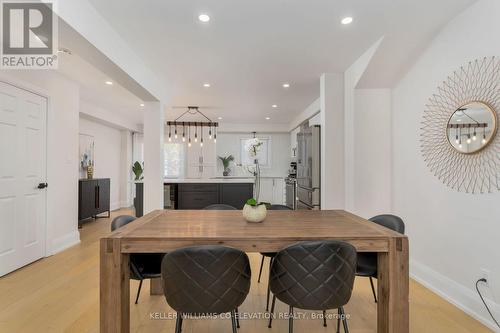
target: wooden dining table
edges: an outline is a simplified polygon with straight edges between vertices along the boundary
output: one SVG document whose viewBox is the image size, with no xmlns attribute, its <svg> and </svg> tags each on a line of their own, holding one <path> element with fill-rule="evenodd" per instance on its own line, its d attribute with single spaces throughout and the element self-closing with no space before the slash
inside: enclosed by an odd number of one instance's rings
<svg viewBox="0 0 500 333">
<path fill-rule="evenodd" d="M 220 245 L 232 247 L 248 252 L 275 252 L 287 246 L 300 241 L 321 240 L 342 240 L 350 243 L 360 252 L 378 252 L 378 295 L 376 328 L 378 333 L 409 333 L 409 276 L 408 237 L 383 227 L 343 210 L 301 211 L 269 211 L 265 221 L 261 223 L 250 223 L 245 221 L 241 211 L 189 210 L 156 210 L 119 229 L 100 240 L 100 331 L 108 333 L 113 332 L 130 332 L 129 253 L 165 253 L 182 247 L 202 245 Z"/>
</svg>

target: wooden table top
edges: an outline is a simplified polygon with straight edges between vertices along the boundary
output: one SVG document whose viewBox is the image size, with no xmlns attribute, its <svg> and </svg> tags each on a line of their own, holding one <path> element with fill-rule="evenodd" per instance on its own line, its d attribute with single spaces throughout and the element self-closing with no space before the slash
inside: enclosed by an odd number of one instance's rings
<svg viewBox="0 0 500 333">
<path fill-rule="evenodd" d="M 249 223 L 244 220 L 241 211 L 193 210 L 160 210 L 152 212 L 112 233 L 108 238 L 120 238 L 122 243 L 122 252 L 150 252 L 154 250 L 169 249 L 168 243 L 176 242 L 175 248 L 179 246 L 179 241 L 187 244 L 222 244 L 238 247 L 243 250 L 272 251 L 282 248 L 284 243 L 310 240 L 336 239 L 348 241 L 357 247 L 358 251 L 387 251 L 388 241 L 394 238 L 399 239 L 407 237 L 350 213 L 341 210 L 319 211 L 302 210 L 298 211 L 269 211 L 264 222 L 260 223 Z"/>
</svg>

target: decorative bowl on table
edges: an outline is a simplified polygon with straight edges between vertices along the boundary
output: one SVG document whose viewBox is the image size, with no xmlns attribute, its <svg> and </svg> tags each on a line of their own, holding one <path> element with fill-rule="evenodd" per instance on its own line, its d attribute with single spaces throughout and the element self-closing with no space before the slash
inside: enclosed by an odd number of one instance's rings
<svg viewBox="0 0 500 333">
<path fill-rule="evenodd" d="M 255 199 L 253 199 L 253 198 L 246 201 L 248 202 L 244 205 L 243 210 L 243 216 L 247 222 L 254 223 L 259 223 L 264 221 L 267 215 L 267 211 L 266 204 L 264 203 L 257 203 Z"/>
</svg>

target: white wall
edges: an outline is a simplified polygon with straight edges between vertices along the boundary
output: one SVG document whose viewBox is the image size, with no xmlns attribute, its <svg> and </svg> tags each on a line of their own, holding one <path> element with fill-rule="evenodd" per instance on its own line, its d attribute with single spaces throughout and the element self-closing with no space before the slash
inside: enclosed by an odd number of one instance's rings
<svg viewBox="0 0 500 333">
<path fill-rule="evenodd" d="M 320 103 L 321 111 L 320 115 L 321 123 L 321 209 L 343 209 L 345 205 L 345 186 L 344 147 L 344 74 L 329 73 L 321 75 L 320 82 Z"/>
<path fill-rule="evenodd" d="M 122 161 L 122 135 L 121 131 L 117 129 L 92 120 L 87 119 L 83 116 L 80 116 L 79 123 L 79 133 L 89 135 L 94 137 L 95 147 L 94 158 L 95 162 L 94 173 L 94 178 L 110 178 L 110 208 L 113 210 L 120 208 L 122 202 L 127 202 L 127 198 L 120 198 L 122 179 L 128 176 L 123 174 Z"/>
<path fill-rule="evenodd" d="M 360 216 L 367 218 L 391 211 L 391 181 L 392 173 L 391 136 L 391 89 L 355 89 L 354 93 L 353 108 L 354 112 L 353 117 L 353 165 L 351 171 L 353 175 L 352 184 L 353 199 L 352 206 L 349 210 Z"/>
<path fill-rule="evenodd" d="M 354 211 L 355 207 L 355 184 L 357 175 L 355 175 L 356 168 L 355 159 L 355 145 L 358 133 L 355 127 L 355 122 L 363 117 L 356 118 L 355 102 L 356 88 L 359 82 L 370 63 L 374 55 L 377 51 L 383 39 L 383 36 L 371 46 L 344 72 L 344 133 L 345 138 L 344 153 L 345 177 L 345 210 Z M 368 172 L 370 172 L 368 167 Z"/>
<path fill-rule="evenodd" d="M 474 289 L 474 283 L 479 277 L 481 267 L 490 270 L 490 288 L 482 287 L 499 319 L 500 281 L 500 193 L 477 195 L 461 193 L 446 187 L 429 171 L 420 153 L 419 130 L 425 104 L 445 78 L 462 65 L 473 59 L 500 54 L 498 34 L 500 30 L 500 0 L 480 0 L 448 24 L 438 35 L 412 68 L 393 91 L 393 210 L 405 220 L 410 241 L 411 271 L 413 276 L 484 322 L 492 324 Z"/>
<path fill-rule="evenodd" d="M 0 78 L 18 86 L 49 97 L 47 137 L 47 181 L 49 185 L 47 189 L 47 255 L 53 254 L 79 242 L 78 221 L 78 171 L 76 167 L 78 160 L 79 141 L 78 136 L 78 128 L 79 90 L 76 84 L 54 71 L 20 71 L 0 71 Z"/>
<path fill-rule="evenodd" d="M 256 137 L 271 138 L 271 168 L 261 168 L 261 175 L 264 177 L 284 177 L 287 175 L 291 160 L 290 143 L 290 133 L 262 133 L 258 132 Z M 241 163 L 240 142 L 241 138 L 251 138 L 253 133 L 227 133 L 219 132 L 217 138 L 216 155 L 220 156 L 228 154 L 232 154 L 235 158 L 235 163 Z M 233 171 L 232 175 L 239 176 L 251 176 L 249 173 L 244 171 L 241 167 L 233 166 L 232 169 Z M 222 164 L 218 159 L 217 164 L 217 175 L 222 177 L 223 168 Z"/>
</svg>

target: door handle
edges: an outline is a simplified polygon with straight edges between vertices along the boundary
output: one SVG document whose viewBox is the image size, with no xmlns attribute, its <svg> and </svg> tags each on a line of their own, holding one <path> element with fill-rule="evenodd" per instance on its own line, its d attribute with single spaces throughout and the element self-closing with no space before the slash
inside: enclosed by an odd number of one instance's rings
<svg viewBox="0 0 500 333">
<path fill-rule="evenodd" d="M 39 183 L 37 187 L 39 189 L 44 189 L 48 187 L 48 183 Z"/>
</svg>

